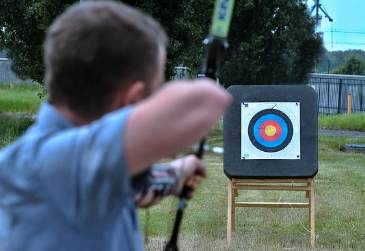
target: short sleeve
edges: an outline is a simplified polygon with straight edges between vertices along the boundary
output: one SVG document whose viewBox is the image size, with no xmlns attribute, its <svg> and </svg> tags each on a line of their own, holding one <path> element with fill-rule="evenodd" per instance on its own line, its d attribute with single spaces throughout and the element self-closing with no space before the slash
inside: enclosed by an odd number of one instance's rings
<svg viewBox="0 0 365 251">
<path fill-rule="evenodd" d="M 100 225 L 103 221 L 105 222 L 112 218 L 126 200 L 132 193 L 126 161 L 124 136 L 126 132 L 126 124 L 132 109 L 131 107 L 109 114 L 88 126 L 76 127 L 56 132 L 47 137 L 40 145 L 36 160 L 39 167 L 39 177 L 46 194 L 51 202 L 72 222 L 78 222 L 84 226 Z"/>
</svg>

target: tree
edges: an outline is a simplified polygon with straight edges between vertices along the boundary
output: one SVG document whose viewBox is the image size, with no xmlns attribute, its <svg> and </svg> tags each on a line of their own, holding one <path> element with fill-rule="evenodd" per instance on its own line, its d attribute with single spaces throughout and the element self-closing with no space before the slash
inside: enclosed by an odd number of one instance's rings
<svg viewBox="0 0 365 251">
<path fill-rule="evenodd" d="M 146 0 L 142 1 L 134 0 L 124 0 L 124 2 L 135 7 L 137 7 L 148 13 L 161 23 L 168 35 L 169 39 L 169 44 L 167 48 L 167 58 L 166 77 L 175 76 L 174 67 L 181 65 L 187 67 L 191 76 L 195 76 L 196 72 L 201 68 L 203 60 L 204 51 L 203 40 L 208 35 L 208 31 L 213 13 L 214 1 L 212 0 L 158 0 Z"/>
<path fill-rule="evenodd" d="M 281 84 L 300 83 L 305 81 L 307 73 L 312 69 L 321 47 L 322 39 L 314 30 L 314 24 L 304 3 L 300 0 L 236 0 L 229 37 L 230 47 L 224 57 L 224 62 L 220 76 L 221 82 L 227 86 L 231 84 Z M 56 16 L 60 14 L 65 8 L 78 1 L 72 0 L 55 1 L 49 0 L 2 0 L 2 6 L 0 10 L 0 26 L 6 28 L 0 32 L 0 46 L 7 49 L 9 58 L 13 60 L 13 69 L 21 78 L 30 78 L 42 83 L 44 74 L 43 57 L 43 42 L 46 30 Z M 174 67 L 181 65 L 188 67 L 192 76 L 202 67 L 204 48 L 202 41 L 208 34 L 213 11 L 213 0 L 124 0 L 123 2 L 141 9 L 150 14 L 160 22 L 169 36 L 166 73 L 167 78 L 174 76 Z"/>
<path fill-rule="evenodd" d="M 329 58 L 332 70 L 335 69 L 337 69 L 346 61 L 345 56 L 343 51 L 335 51 L 328 54 L 328 58 Z"/>
<path fill-rule="evenodd" d="M 341 74 L 352 75 L 365 75 L 365 61 L 355 57 L 350 57 L 339 69 L 339 73 Z"/>
<path fill-rule="evenodd" d="M 55 1 L 49 0 L 1 0 L 0 17 L 0 27 L 6 28 L 0 31 L 0 49 L 6 48 L 8 52 L 8 56 L 12 61 L 12 69 L 21 79 L 30 78 L 41 83 L 43 82 L 44 69 L 43 60 L 43 44 L 46 30 L 55 18 L 69 6 L 78 1 L 72 0 Z M 169 78 L 174 75 L 174 66 L 183 65 L 189 68 L 191 73 L 195 73 L 200 68 L 202 63 L 203 47 L 202 42 L 208 31 L 209 25 L 213 10 L 213 1 L 197 0 L 146 0 L 142 1 L 134 0 L 126 0 L 121 1 L 141 9 L 150 14 L 159 21 L 165 29 L 169 37 L 169 42 L 167 58 L 166 76 Z"/>
<path fill-rule="evenodd" d="M 322 47 L 322 51 L 317 62 L 315 72 L 318 73 L 329 73 L 329 72 L 331 69 L 331 62 L 328 56 L 329 56 L 328 53 L 327 49 L 324 47 Z"/>
<path fill-rule="evenodd" d="M 315 26 L 314 22 L 310 17 L 306 4 L 299 0 L 238 0 L 234 10 L 229 38 L 230 47 L 224 57 L 224 63 L 220 76 L 221 82 L 226 86 L 237 84 L 248 84 L 252 85 L 269 84 L 286 84 L 303 83 L 306 81 L 308 73 L 312 70 L 322 48 L 322 38 L 319 34 L 315 32 Z"/>
<path fill-rule="evenodd" d="M 72 0 L 54 1 L 46 0 L 36 0 L 32 1 L 24 0 L 2 0 L 0 11 L 0 27 L 4 27 L 0 33 L 0 46 L 7 49 L 8 56 L 12 61 L 12 70 L 22 79 L 30 78 L 41 83 L 43 82 L 44 69 L 43 62 L 43 43 L 45 36 L 45 32 L 47 28 L 56 16 L 63 11 L 66 7 L 75 2 Z"/>
<path fill-rule="evenodd" d="M 317 66 L 317 69 L 319 73 L 339 73 L 339 68 L 351 57 L 355 57 L 361 59 L 365 61 L 365 51 L 361 50 L 356 50 L 336 51 L 330 52 L 326 50 L 325 51 L 321 56 L 319 62 Z"/>
</svg>

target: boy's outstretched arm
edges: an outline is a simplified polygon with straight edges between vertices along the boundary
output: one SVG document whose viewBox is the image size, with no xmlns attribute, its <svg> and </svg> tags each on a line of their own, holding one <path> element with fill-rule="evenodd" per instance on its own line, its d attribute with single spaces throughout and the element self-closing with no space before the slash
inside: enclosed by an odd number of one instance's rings
<svg viewBox="0 0 365 251">
<path fill-rule="evenodd" d="M 199 79 L 192 81 L 185 81 L 173 82 L 167 85 L 145 100 L 137 104 L 128 121 L 125 135 L 126 157 L 129 170 L 131 176 L 135 175 L 145 170 L 153 163 L 164 157 L 173 157 L 181 150 L 200 140 L 207 135 L 231 103 L 231 96 L 211 80 L 207 79 Z"/>
</svg>

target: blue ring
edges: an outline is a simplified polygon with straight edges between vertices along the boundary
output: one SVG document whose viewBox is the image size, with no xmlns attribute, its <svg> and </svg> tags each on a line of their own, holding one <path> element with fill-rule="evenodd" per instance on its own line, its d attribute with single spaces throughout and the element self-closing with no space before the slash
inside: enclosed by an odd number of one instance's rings
<svg viewBox="0 0 365 251">
<path fill-rule="evenodd" d="M 288 132 L 288 127 L 285 121 L 280 116 L 273 114 L 267 114 L 262 116 L 258 119 L 257 120 L 254 125 L 254 135 L 257 141 L 262 145 L 266 147 L 276 147 L 283 143 L 286 138 L 287 138 Z M 275 141 L 268 141 L 262 138 L 260 134 L 260 127 L 266 120 L 273 120 L 277 122 L 278 122 L 282 129 L 282 133 L 280 137 Z"/>
</svg>

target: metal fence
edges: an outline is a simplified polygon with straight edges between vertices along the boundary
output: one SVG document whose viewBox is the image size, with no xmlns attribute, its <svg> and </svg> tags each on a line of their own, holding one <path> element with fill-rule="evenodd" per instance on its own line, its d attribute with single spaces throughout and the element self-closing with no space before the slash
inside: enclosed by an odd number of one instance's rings
<svg viewBox="0 0 365 251">
<path fill-rule="evenodd" d="M 365 112 L 365 96 L 364 98 L 365 90 L 365 76 L 344 75 L 330 74 L 311 74 L 309 80 L 309 84 L 314 87 L 318 94 L 318 112 L 324 114 L 348 113 L 348 105 L 349 95 L 351 95 L 351 113 L 356 113 Z"/>
<path fill-rule="evenodd" d="M 0 83 L 17 83 L 22 81 L 11 71 L 11 61 L 6 58 L 0 58 Z"/>
</svg>

